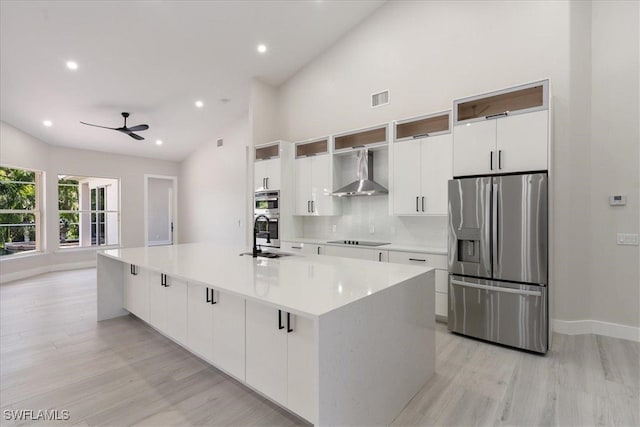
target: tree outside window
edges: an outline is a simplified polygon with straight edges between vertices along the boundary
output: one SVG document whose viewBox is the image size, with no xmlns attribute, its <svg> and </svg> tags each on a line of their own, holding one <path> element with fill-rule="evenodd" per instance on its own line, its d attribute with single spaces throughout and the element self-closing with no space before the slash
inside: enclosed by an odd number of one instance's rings
<svg viewBox="0 0 640 427">
<path fill-rule="evenodd" d="M 39 191 L 41 172 L 0 166 L 0 256 L 10 255 L 39 250 L 40 215 L 39 206 Z"/>
</svg>

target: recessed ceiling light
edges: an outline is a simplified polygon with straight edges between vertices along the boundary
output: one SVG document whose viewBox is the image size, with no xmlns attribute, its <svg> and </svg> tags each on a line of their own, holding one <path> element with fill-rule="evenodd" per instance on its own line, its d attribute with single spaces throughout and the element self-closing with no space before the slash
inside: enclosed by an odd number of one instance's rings
<svg viewBox="0 0 640 427">
<path fill-rule="evenodd" d="M 51 127 L 53 124 L 51 120 L 44 120 L 43 123 L 44 126 L 47 127 Z"/>
<path fill-rule="evenodd" d="M 265 53 L 267 50 L 267 46 L 263 44 L 259 44 L 257 47 L 257 51 L 260 53 Z"/>
<path fill-rule="evenodd" d="M 163 141 L 159 139 L 155 141 L 156 145 L 158 145 L 159 146 L 163 144 Z"/>
<path fill-rule="evenodd" d="M 198 108 L 203 108 L 204 104 L 203 101 L 199 100 L 195 101 L 195 106 Z"/>
<path fill-rule="evenodd" d="M 74 61 L 70 60 L 71 61 L 67 61 L 66 64 L 67 68 L 74 71 L 78 69 L 78 63 Z"/>
</svg>

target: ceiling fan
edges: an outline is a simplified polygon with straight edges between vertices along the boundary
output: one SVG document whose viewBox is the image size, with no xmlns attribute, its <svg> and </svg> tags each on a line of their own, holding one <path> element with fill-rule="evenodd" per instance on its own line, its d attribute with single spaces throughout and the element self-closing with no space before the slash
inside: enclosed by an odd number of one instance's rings
<svg viewBox="0 0 640 427">
<path fill-rule="evenodd" d="M 124 133 L 137 140 L 144 140 L 144 138 L 134 133 L 134 132 L 141 131 L 149 129 L 149 126 L 147 124 L 143 124 L 130 127 L 127 127 L 127 119 L 130 114 L 126 112 L 121 113 L 124 119 L 124 123 L 123 127 L 114 128 L 103 126 L 87 123 L 81 121 L 80 123 L 91 126 L 114 130 Z"/>
</svg>

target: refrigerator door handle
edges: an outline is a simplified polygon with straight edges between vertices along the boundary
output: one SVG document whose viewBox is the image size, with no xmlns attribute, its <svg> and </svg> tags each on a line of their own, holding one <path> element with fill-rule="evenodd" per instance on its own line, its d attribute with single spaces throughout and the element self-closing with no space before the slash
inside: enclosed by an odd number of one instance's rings
<svg viewBox="0 0 640 427">
<path fill-rule="evenodd" d="M 492 250 L 493 248 L 492 258 L 493 274 L 495 278 L 497 268 L 500 264 L 499 228 L 500 224 L 499 217 L 499 199 L 500 195 L 499 190 L 499 185 L 494 178 L 492 186 Z"/>
<path fill-rule="evenodd" d="M 450 282 L 454 285 L 458 285 L 473 288 L 492 291 L 508 293 L 540 297 L 543 294 L 539 291 L 535 291 L 516 289 L 484 285 L 460 281 L 452 279 Z"/>
</svg>

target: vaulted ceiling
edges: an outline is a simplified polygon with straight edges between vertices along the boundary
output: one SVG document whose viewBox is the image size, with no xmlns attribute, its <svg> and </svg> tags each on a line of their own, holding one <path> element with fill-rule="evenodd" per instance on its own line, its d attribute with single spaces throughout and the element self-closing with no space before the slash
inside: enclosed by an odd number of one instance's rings
<svg viewBox="0 0 640 427">
<path fill-rule="evenodd" d="M 247 111 L 251 78 L 256 78 L 277 87 L 303 66 L 326 49 L 381 5 L 383 1 L 1 1 L 0 15 L 0 119 L 50 144 L 180 161 L 202 143 L 216 138 L 218 130 Z M 82 121 L 113 127 L 122 126 L 122 111 L 131 113 L 128 126 L 145 123 L 151 128 L 138 133 L 146 139 L 139 142 L 122 133 L 81 125 Z M 65 64 L 71 60 L 77 62 L 78 70 L 69 70 Z M 256 49 L 259 44 L 267 45 L 267 52 L 261 55 Z M 198 108 L 193 103 L 200 99 L 205 106 Z M 51 120 L 52 127 L 43 126 L 43 120 Z M 154 143 L 157 139 L 164 141 L 160 147 Z"/>
</svg>

